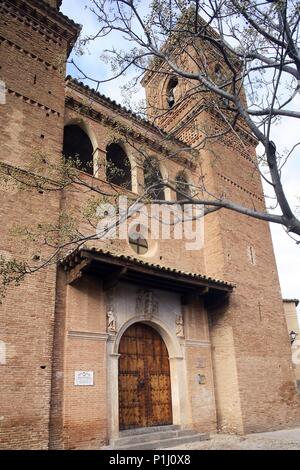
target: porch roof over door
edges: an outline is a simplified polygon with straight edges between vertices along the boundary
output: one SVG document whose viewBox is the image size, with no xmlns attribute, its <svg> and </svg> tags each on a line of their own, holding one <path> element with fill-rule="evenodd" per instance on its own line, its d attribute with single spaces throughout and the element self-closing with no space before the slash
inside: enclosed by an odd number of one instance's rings
<svg viewBox="0 0 300 470">
<path fill-rule="evenodd" d="M 86 274 L 92 274 L 102 279 L 104 289 L 108 289 L 120 282 L 128 282 L 153 288 L 171 291 L 181 294 L 204 296 L 207 301 L 221 299 L 227 297 L 231 293 L 235 286 L 231 283 L 196 273 L 187 272 L 168 267 L 150 263 L 140 259 L 129 256 L 119 255 L 100 249 L 83 247 L 69 254 L 60 262 L 67 275 L 67 283 L 72 284 Z"/>
</svg>

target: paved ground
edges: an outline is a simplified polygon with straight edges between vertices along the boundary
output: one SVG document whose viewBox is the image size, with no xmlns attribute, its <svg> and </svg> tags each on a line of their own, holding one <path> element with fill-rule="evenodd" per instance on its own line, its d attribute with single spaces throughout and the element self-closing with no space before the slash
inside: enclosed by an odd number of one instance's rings
<svg viewBox="0 0 300 470">
<path fill-rule="evenodd" d="M 300 428 L 294 428 L 296 429 L 278 431 L 240 436 L 221 434 L 211 434 L 211 440 L 190 444 L 185 444 L 179 447 L 175 447 L 172 449 L 191 450 L 260 450 L 288 450 L 286 449 L 295 450 L 300 450 Z"/>
</svg>

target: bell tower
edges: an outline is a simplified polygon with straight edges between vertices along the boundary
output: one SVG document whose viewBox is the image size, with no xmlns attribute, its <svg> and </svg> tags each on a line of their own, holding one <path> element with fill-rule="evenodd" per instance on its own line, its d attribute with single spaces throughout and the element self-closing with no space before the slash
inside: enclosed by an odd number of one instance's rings
<svg viewBox="0 0 300 470">
<path fill-rule="evenodd" d="M 204 246 L 203 251 L 207 275 L 233 282 L 236 287 L 226 306 L 209 315 L 211 344 L 212 348 L 218 424 L 220 429 L 241 433 L 257 432 L 300 424 L 300 402 L 293 375 L 289 340 L 286 329 L 283 305 L 273 247 L 268 223 L 248 217 L 232 211 L 222 209 L 206 216 L 204 224 Z M 264 211 L 265 205 L 263 190 L 256 159 L 256 141 L 243 122 L 239 122 L 234 132 L 224 133 L 225 123 L 209 104 L 216 97 L 190 92 L 194 85 L 179 77 L 174 77 L 164 69 L 146 73 L 142 83 L 145 88 L 149 117 L 155 124 L 192 147 L 198 149 L 196 158 L 191 156 L 205 187 L 204 198 L 210 199 L 211 195 L 222 197 L 244 206 Z M 224 66 L 216 50 L 206 44 L 199 44 L 199 50 L 206 50 L 206 63 L 213 73 L 220 74 Z M 185 62 L 185 70 L 193 70 L 186 57 L 181 60 Z M 216 134 L 220 137 L 207 139 L 203 145 L 203 136 Z"/>
<path fill-rule="evenodd" d="M 2 0 L 0 7 L 0 75 L 1 85 L 0 118 L 1 174 L 6 170 L 17 175 L 19 171 L 24 175 L 30 166 L 36 153 L 41 152 L 54 162 L 61 158 L 64 122 L 65 96 L 65 66 L 67 57 L 78 35 L 80 27 L 58 12 L 61 1 L 19 0 Z M 56 276 L 56 266 L 52 265 L 45 270 L 39 271 L 25 279 L 18 288 L 11 287 L 0 308 L 0 341 L 5 344 L 6 356 L 0 367 L 5 378 L 0 384 L 1 408 L 0 449 L 47 449 L 49 442 L 50 399 Z M 1 201 L 0 253 L 5 259 L 32 260 L 40 260 L 48 254 L 47 248 L 43 254 L 25 246 L 21 239 L 12 239 L 11 230 L 20 225 L 33 228 L 38 224 L 58 223 L 60 196 L 59 192 L 28 191 L 18 188 L 17 184 L 5 185 L 1 179 L 0 197 Z"/>
</svg>

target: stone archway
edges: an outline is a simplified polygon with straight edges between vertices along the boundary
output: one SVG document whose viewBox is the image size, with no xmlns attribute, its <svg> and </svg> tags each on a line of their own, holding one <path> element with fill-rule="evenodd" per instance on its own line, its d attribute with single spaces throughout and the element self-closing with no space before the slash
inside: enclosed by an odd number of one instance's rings
<svg viewBox="0 0 300 470">
<path fill-rule="evenodd" d="M 170 367 L 171 397 L 172 395 L 172 420 L 173 424 L 179 425 L 184 428 L 190 424 L 191 420 L 191 412 L 188 397 L 188 390 L 186 374 L 186 365 L 179 341 L 174 332 L 169 331 L 167 326 L 157 316 L 152 316 L 151 320 L 142 315 L 141 316 L 132 318 L 124 323 L 118 330 L 117 335 L 111 335 L 108 340 L 108 360 L 107 369 L 108 391 L 108 407 L 110 411 L 108 418 L 109 437 L 110 441 L 118 438 L 120 429 L 119 420 L 119 361 L 120 357 L 119 350 L 119 345 L 124 334 L 128 328 L 136 323 L 142 323 L 151 327 L 158 332 L 164 342 L 168 351 Z"/>
</svg>

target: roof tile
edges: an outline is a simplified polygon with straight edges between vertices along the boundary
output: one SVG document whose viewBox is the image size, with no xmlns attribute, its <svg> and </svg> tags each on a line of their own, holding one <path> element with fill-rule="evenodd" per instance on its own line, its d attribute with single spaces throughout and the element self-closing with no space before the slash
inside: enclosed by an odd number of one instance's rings
<svg viewBox="0 0 300 470">
<path fill-rule="evenodd" d="M 61 262 L 62 265 L 66 265 L 74 258 L 79 255 L 80 256 L 83 251 L 88 251 L 93 253 L 97 253 L 111 258 L 118 259 L 126 260 L 138 265 L 146 266 L 150 268 L 159 270 L 164 271 L 172 272 L 175 274 L 181 275 L 195 279 L 211 282 L 220 286 L 224 286 L 234 289 L 235 285 L 229 282 L 223 280 L 217 279 L 201 274 L 189 272 L 184 271 L 153 263 L 150 263 L 141 259 L 133 257 L 128 255 L 120 254 L 116 254 L 111 252 L 107 250 L 102 249 L 93 247 L 92 248 L 84 246 L 80 248 L 73 251 L 66 255 L 66 256 Z"/>
</svg>

